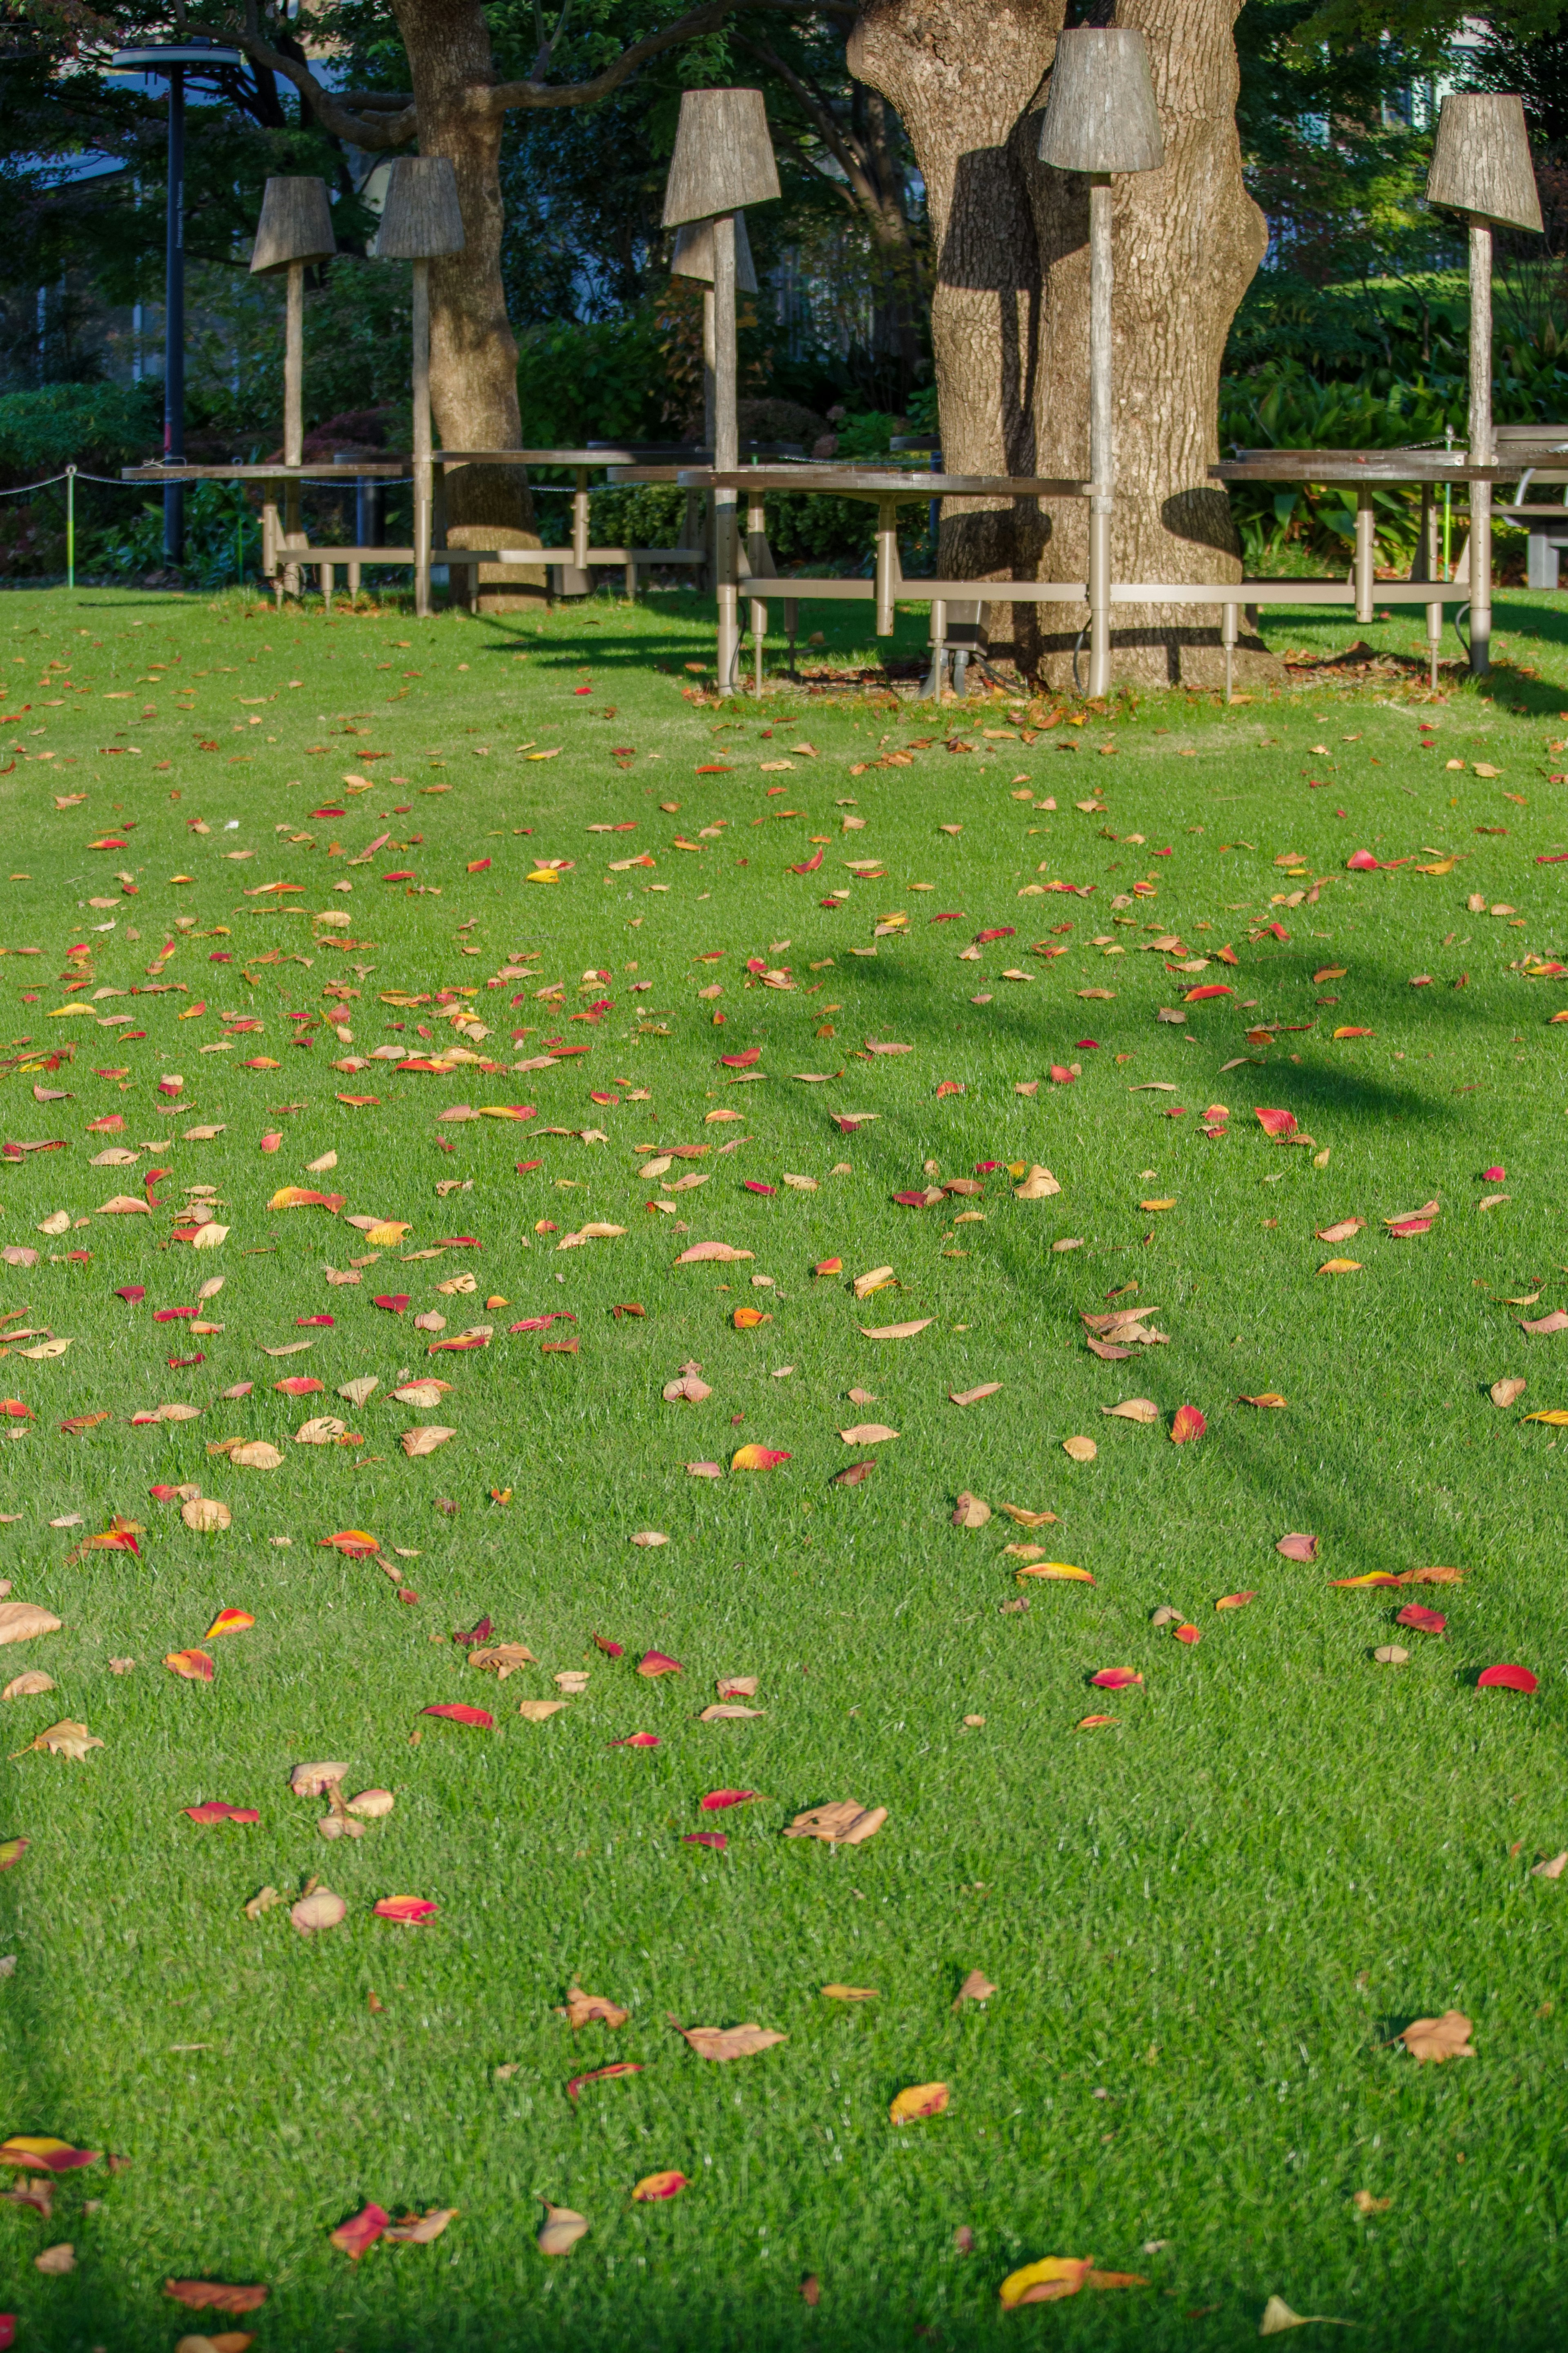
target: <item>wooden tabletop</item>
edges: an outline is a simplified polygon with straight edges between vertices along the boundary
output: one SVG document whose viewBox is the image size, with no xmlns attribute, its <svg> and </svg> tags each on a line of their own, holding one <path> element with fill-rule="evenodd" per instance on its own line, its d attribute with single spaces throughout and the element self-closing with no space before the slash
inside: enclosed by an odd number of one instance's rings
<svg viewBox="0 0 1568 2353">
<path fill-rule="evenodd" d="M 751 467 L 721 471 L 707 469 L 684 470 L 678 478 L 688 488 L 719 487 L 754 491 L 816 491 L 846 496 L 924 501 L 933 497 L 992 497 L 1088 496 L 1089 486 L 1084 480 L 998 476 L 968 476 L 886 470 L 845 468 L 826 463 L 774 468 Z"/>
<path fill-rule="evenodd" d="M 403 459 L 388 460 L 346 460 L 340 464 L 322 461 L 290 467 L 282 463 L 216 465 L 188 463 L 184 460 L 122 469 L 121 480 L 149 483 L 208 480 L 258 480 L 324 479 L 339 482 L 364 477 L 405 478 L 409 474 L 411 460 Z"/>
<path fill-rule="evenodd" d="M 710 463 L 711 452 L 703 446 L 690 443 L 605 443 L 581 448 L 512 449 L 439 450 L 434 454 L 437 463 L 599 467 L 650 464 L 700 466 Z M 797 444 L 742 444 L 762 458 L 785 458 Z"/>
<path fill-rule="evenodd" d="M 1353 483 L 1415 484 L 1444 481 L 1510 481 L 1518 479 L 1520 464 L 1480 466 L 1435 451 L 1392 448 L 1362 451 L 1345 450 L 1259 449 L 1209 467 L 1210 478 L 1222 481 L 1282 481 L 1350 485 Z"/>
</svg>

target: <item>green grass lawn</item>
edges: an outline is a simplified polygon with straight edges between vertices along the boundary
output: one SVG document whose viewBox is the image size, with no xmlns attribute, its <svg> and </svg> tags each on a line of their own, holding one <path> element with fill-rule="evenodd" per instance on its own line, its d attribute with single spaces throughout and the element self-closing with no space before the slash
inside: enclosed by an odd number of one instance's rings
<svg viewBox="0 0 1568 2353">
<path fill-rule="evenodd" d="M 1560 2346 L 1567 1883 L 1531 1875 L 1568 1843 L 1563 1443 L 1529 1411 L 1568 1406 L 1568 1340 L 1519 1329 L 1568 1301 L 1563 1208 L 1568 982 L 1521 969 L 1563 953 L 1568 637 L 1546 599 L 1503 596 L 1492 679 L 1426 700 L 1417 673 L 1321 671 L 1236 706 L 1174 692 L 1098 716 L 1000 700 L 931 708 L 781 684 L 762 706 L 693 699 L 712 638 L 695 599 L 561 606 L 547 618 L 306 614 L 89 589 L 5 599 L 0 883 L 5 1141 L 64 1145 L 0 1162 L 8 1329 L 5 1573 L 63 1628 L 3 1654 L 56 1686 L 7 1703 L 3 1836 L 30 1841 L 0 1882 L 0 2127 L 104 2153 L 0 2218 L 5 2304 L 26 2353 L 172 2347 L 186 2330 L 254 2330 L 260 2353 L 450 2348 L 1228 2348 L 1253 2339 L 1270 2294 L 1387 2349 Z M 1084 2257 L 1148 2283 L 1005 2315 L 1005 2275 L 1045 2256 Z M 324 1758 L 396 1809 L 331 1845 L 289 1773 Z M 363 2207 L 460 2210 L 440 2238 L 346 2257 L 328 2234 Z M 1268 617 L 1276 646 L 1420 650 L 1419 615 L 1368 632 L 1322 614 Z M 799 1811 L 848 1799 L 889 1817 L 857 1848 L 782 1836 Z M 1419 2065 L 1393 2038 L 1452 2008 L 1473 2021 L 1474 2058 Z M 1169 1343 L 1098 1359 L 1079 1319 L 1142 1306 Z M 256 2316 L 182 2311 L 166 2278 L 268 2284 Z M 499 1684 L 451 1638 L 484 1619 L 536 1659 Z M 787 2036 L 725 2065 L 700 2059 L 669 2021 Z M 305 1939 L 287 1909 L 314 1874 L 347 1901 L 342 1925 Z M 187 1482 L 230 1507 L 226 1533 L 195 1534 L 155 1492 Z M 593 2225 L 563 2259 L 535 2252 L 544 2198 Z M 1339 1590 L 1332 1580 L 1439 1564 L 1459 1586 Z M 755 1718 L 700 1723 L 727 1677 L 756 1677 Z M 103 1742 L 80 1763 L 26 1745 L 68 1717 Z M 982 1193 L 912 1208 L 892 1198 L 984 1166 Z M 574 1985 L 631 2011 L 618 2030 L 559 2014 Z M 947 2112 L 895 2128 L 895 2094 L 937 2082 Z M 193 1198 L 228 1229 L 210 1250 L 173 1239 Z M 260 1811 L 254 1826 L 197 1827 L 183 1810 L 211 1799 Z M 79 1547 L 120 1514 L 142 1525 L 139 1553 Z M 547 1722 L 518 1714 L 575 1670 L 587 1686 Z M 1531 1667 L 1534 1696 L 1474 1687 L 1495 1662 Z M 299 1427 L 336 1410 L 360 1444 L 299 1444 Z M 1096 1581 L 1021 1579 L 1020 1544 Z M 219 1440 L 271 1440 L 280 1468 L 236 1467 Z M 341 1194 L 342 1209 L 268 1208 L 289 1185 Z M 846 657 L 870 617 L 837 607 L 822 627 Z M 1268 1139 L 1255 1108 L 1289 1110 L 1312 1149 Z M 1008 1170 L 1040 1163 L 1060 1192 L 1020 1201 Z M 417 1927 L 374 1915 L 395 1894 L 440 1907 Z M 378 1538 L 380 1561 L 320 1547 L 350 1527 Z M 1394 1624 L 1412 1599 L 1447 1616 L 1443 1636 Z M 1382 1224 L 1437 1200 L 1430 1231 L 1398 1240 Z M 421 1713 L 457 1701 L 491 1711 L 489 1731 Z M 433 1409 L 389 1394 L 431 1376 L 452 1384 Z M 729 1469 L 747 1442 L 788 1451 L 771 1472 Z M 666 2203 L 630 2195 L 663 2168 L 689 2184 Z M 648 1177 L 639 1145 L 705 1147 Z M 213 1657 L 210 1683 L 162 1663 L 192 1645 Z M 429 1423 L 457 1434 L 415 1460 L 398 1440 Z M 479 1057 L 422 1074 L 374 1053 Z M 711 1396 L 663 1401 L 689 1360 Z M 705 1240 L 751 1256 L 678 1267 Z M 220 1608 L 256 1623 L 203 1643 Z M 351 1217 L 407 1224 L 378 1246 Z M 955 2011 L 972 1968 L 996 1991 Z M 478 1324 L 488 1346 L 428 1353 Z"/>
</svg>

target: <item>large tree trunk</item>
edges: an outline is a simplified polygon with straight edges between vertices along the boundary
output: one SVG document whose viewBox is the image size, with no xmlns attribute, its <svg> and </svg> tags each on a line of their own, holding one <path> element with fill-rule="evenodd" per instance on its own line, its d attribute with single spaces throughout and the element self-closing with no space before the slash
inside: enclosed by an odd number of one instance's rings
<svg viewBox="0 0 1568 2353">
<path fill-rule="evenodd" d="M 431 270 L 431 395 L 437 445 L 449 448 L 516 448 L 522 446 L 517 385 L 517 346 L 507 314 L 500 267 L 503 213 L 498 166 L 504 116 L 477 107 L 472 96 L 495 81 L 488 26 L 477 0 L 395 0 L 397 21 L 411 68 L 422 154 L 448 156 L 456 174 L 466 237 L 464 251 L 435 261 Z M 471 467 L 447 477 L 447 539 L 453 546 L 540 546 L 524 470 Z M 543 568 L 486 565 L 480 571 L 482 609 L 493 610 L 539 603 L 545 588 Z"/>
<path fill-rule="evenodd" d="M 945 464 L 949 470 L 1087 477 L 1089 279 L 1086 184 L 1038 164 L 1038 131 L 1064 0 L 872 0 L 849 39 L 849 70 L 887 94 L 905 121 L 925 178 L 938 266 L 931 317 Z M 1235 108 L 1238 77 L 1232 30 L 1240 0 L 1120 0 L 1115 21 L 1145 30 L 1167 151 L 1162 169 L 1114 183 L 1116 285 L 1113 321 L 1118 491 L 1111 547 L 1114 578 L 1206 582 L 1240 578 L 1239 548 L 1224 493 L 1206 479 L 1217 453 L 1217 378 L 1229 323 L 1266 248 L 1266 225 L 1242 184 Z M 943 518 L 939 565 L 949 576 L 1082 579 L 1087 574 L 1088 509 L 1083 501 L 986 511 L 966 506 Z M 1221 670 L 1214 607 L 1121 607 L 1113 634 L 1113 675 L 1150 682 L 1209 683 Z M 1055 685 L 1070 682 L 1072 646 L 1088 620 L 1088 607 L 1013 607 L 1015 648 L 1022 665 Z M 1254 640 L 1237 668 L 1260 670 L 1269 659 Z"/>
</svg>

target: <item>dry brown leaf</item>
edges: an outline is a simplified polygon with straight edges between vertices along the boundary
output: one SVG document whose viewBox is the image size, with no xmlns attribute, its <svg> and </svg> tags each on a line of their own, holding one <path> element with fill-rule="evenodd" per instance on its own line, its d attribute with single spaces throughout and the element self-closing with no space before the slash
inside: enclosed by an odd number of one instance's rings
<svg viewBox="0 0 1568 2353">
<path fill-rule="evenodd" d="M 717 1678 L 715 1686 L 718 1696 L 721 1699 L 755 1697 L 759 1687 L 759 1678 L 753 1674 L 744 1676 Z"/>
<path fill-rule="evenodd" d="M 352 1768 L 346 1764 L 332 1762 L 313 1762 L 296 1766 L 290 1776 L 289 1787 L 294 1794 L 309 1798 L 321 1797 L 333 1785 L 342 1781 Z"/>
<path fill-rule="evenodd" d="M 1353 2193 L 1352 2201 L 1358 2211 L 1365 2217 L 1388 2211 L 1393 2201 L 1388 2198 L 1377 2199 L 1363 2188 Z"/>
<path fill-rule="evenodd" d="M 433 2209 L 419 2216 L 407 2216 L 400 2222 L 385 2229 L 382 2234 L 387 2242 L 396 2243 L 427 2244 L 440 2237 L 461 2210 L 454 2209 Z"/>
<path fill-rule="evenodd" d="M 39 1733 L 28 1746 L 33 1749 L 66 1757 L 73 1761 L 84 1761 L 89 1751 L 105 1745 L 101 1739 L 90 1735 L 86 1725 L 70 1719 L 65 1719 Z"/>
<path fill-rule="evenodd" d="M 346 1916 L 347 1904 L 342 1898 L 326 1887 L 317 1887 L 310 1890 L 291 1906 L 289 1915 L 290 1922 L 301 1936 L 306 1936 L 336 1926 Z"/>
<path fill-rule="evenodd" d="M 724 2030 L 707 2027 L 681 2027 L 672 2016 L 670 2022 L 683 2036 L 699 2057 L 721 2064 L 743 2055 L 753 2055 L 788 2039 L 784 2033 L 748 2023 Z"/>
<path fill-rule="evenodd" d="M 1089 1462 L 1096 1459 L 1098 1449 L 1095 1441 L 1084 1436 L 1073 1435 L 1062 1441 L 1062 1450 L 1072 1460 L 1079 1462 Z"/>
<path fill-rule="evenodd" d="M 875 1444 L 897 1439 L 900 1433 L 889 1426 L 875 1422 L 857 1424 L 839 1431 L 841 1440 L 850 1444 Z"/>
<path fill-rule="evenodd" d="M 1015 1198 L 1021 1200 L 1032 1200 L 1048 1198 L 1060 1194 L 1061 1187 L 1049 1169 L 1037 1164 L 1032 1166 L 1024 1179 L 1015 1189 Z"/>
<path fill-rule="evenodd" d="M 1373 1651 L 1374 1662 L 1381 1664 L 1399 1666 L 1408 1662 L 1410 1652 L 1399 1644 L 1380 1645 Z"/>
<path fill-rule="evenodd" d="M 35 2268 L 46 2276 L 65 2276 L 75 2269 L 74 2247 L 71 2242 L 61 2242 L 44 2251 L 34 2258 Z"/>
<path fill-rule="evenodd" d="M 980 1528 L 988 1524 L 992 1515 L 990 1505 L 968 1491 L 963 1491 L 956 1499 L 951 1523 L 955 1526 L 970 1529 Z"/>
<path fill-rule="evenodd" d="M 393 1389 L 391 1395 L 395 1401 L 422 1409 L 430 1409 L 439 1405 L 442 1397 L 451 1389 L 451 1383 L 434 1377 L 426 1377 L 405 1383 Z"/>
<path fill-rule="evenodd" d="M 706 1401 L 712 1394 L 710 1387 L 693 1371 L 688 1369 L 664 1386 L 662 1395 L 665 1401 L 700 1403 Z"/>
<path fill-rule="evenodd" d="M 382 1819 L 395 1810 L 395 1799 L 392 1792 L 380 1788 L 369 1788 L 346 1802 L 346 1811 L 352 1815 L 365 1819 Z"/>
<path fill-rule="evenodd" d="M 16 1677 L 0 1691 L 0 1701 L 7 1702 L 19 1698 L 43 1694 L 56 1688 L 53 1680 L 40 1670 L 30 1670 Z"/>
<path fill-rule="evenodd" d="M 537 1663 L 534 1654 L 522 1643 L 505 1642 L 469 1651 L 469 1664 L 481 1669 L 495 1669 L 501 1683 L 511 1673 L 527 1665 Z"/>
<path fill-rule="evenodd" d="M 545 2209 L 546 2220 L 537 2234 L 536 2243 L 541 2253 L 547 2256 L 565 2255 L 592 2227 L 586 2218 L 570 2209 L 555 2206 L 542 2200 Z"/>
<path fill-rule="evenodd" d="M 559 2010 L 574 2031 L 591 2022 L 599 2022 L 616 2030 L 627 2022 L 631 2015 L 629 2009 L 618 2006 L 607 1998 L 585 1993 L 574 1985 L 569 1988 L 565 2006 Z"/>
<path fill-rule="evenodd" d="M 405 1455 L 412 1459 L 424 1457 L 432 1453 L 458 1434 L 454 1428 L 433 1424 L 417 1426 L 403 1433 L 400 1440 Z"/>
<path fill-rule="evenodd" d="M 761 1716 L 765 1711 L 734 1704 L 716 1703 L 710 1704 L 700 1713 L 697 1721 L 703 1723 L 724 1721 L 751 1720 Z"/>
<path fill-rule="evenodd" d="M 0 1601 L 0 1645 L 24 1641 L 43 1634 L 60 1630 L 62 1621 L 42 1606 L 18 1601 Z"/>
<path fill-rule="evenodd" d="M 1491 1386 L 1489 1394 L 1493 1406 L 1505 1409 L 1512 1406 L 1524 1393 L 1528 1385 L 1526 1378 L 1516 1377 L 1500 1378 Z"/>
<path fill-rule="evenodd" d="M 207 1534 L 220 1532 L 231 1526 L 232 1514 L 228 1506 L 216 1499 L 198 1497 L 185 1502 L 181 1508 L 181 1518 L 186 1527 L 195 1533 Z"/>
<path fill-rule="evenodd" d="M 280 1468 L 284 1458 L 279 1450 L 268 1441 L 257 1440 L 231 1445 L 216 1451 L 226 1451 L 231 1464 L 240 1468 L 268 1472 Z"/>
<path fill-rule="evenodd" d="M 883 1826 L 888 1815 L 887 1808 L 864 1809 L 855 1801 L 839 1801 L 799 1814 L 784 1831 L 783 1835 L 789 1838 L 815 1838 L 829 1843 L 857 1845 L 870 1838 Z"/>
<path fill-rule="evenodd" d="M 862 1300 L 882 1288 L 889 1286 L 896 1280 L 893 1269 L 889 1264 L 875 1268 L 854 1279 L 854 1294 L 857 1300 Z"/>
<path fill-rule="evenodd" d="M 1468 2044 L 1473 2029 L 1471 2021 L 1461 2012 L 1450 2009 L 1436 2019 L 1418 2019 L 1411 2022 L 1397 2038 L 1413 2058 L 1424 2063 L 1441 2063 L 1452 2058 L 1472 2058 L 1477 2055 Z"/>
<path fill-rule="evenodd" d="M 1156 1425 L 1160 1419 L 1160 1410 L 1154 1402 L 1146 1398 L 1137 1398 L 1124 1400 L 1114 1406 L 1101 1408 L 1102 1414 L 1114 1418 L 1121 1418 L 1144 1425 Z"/>
<path fill-rule="evenodd" d="M 1030 1529 L 1055 1524 L 1058 1515 L 1047 1511 L 1035 1511 L 1005 1503 L 998 1507 L 1016 1525 Z"/>
<path fill-rule="evenodd" d="M 998 1382 L 988 1382 L 961 1393 L 949 1392 L 950 1401 L 961 1408 L 970 1406 L 999 1392 L 1003 1385 Z"/>
<path fill-rule="evenodd" d="M 971 1969 L 966 1976 L 952 2005 L 953 2012 L 961 2011 L 966 2003 L 972 2001 L 984 2006 L 998 1989 L 987 1979 L 979 1969 Z"/>
<path fill-rule="evenodd" d="M 524 1698 L 519 1703 L 518 1714 L 526 1721 L 540 1723 L 547 1721 L 555 1714 L 563 1711 L 569 1704 L 566 1701 L 538 1698 Z"/>
<path fill-rule="evenodd" d="M 901 1324 L 879 1327 L 859 1327 L 864 1336 L 876 1340 L 898 1340 L 916 1335 L 929 1326 L 934 1318 L 923 1318 Z"/>
<path fill-rule="evenodd" d="M 822 1987 L 821 1991 L 824 1998 L 849 2001 L 868 2000 L 879 1998 L 879 1989 L 857 1987 L 837 1982 L 832 1982 Z"/>
<path fill-rule="evenodd" d="M 379 1377 L 362 1376 L 342 1384 L 336 1393 L 357 1409 L 364 1404 L 379 1386 Z"/>
<path fill-rule="evenodd" d="M 1532 1867 L 1531 1874 L 1553 1881 L 1561 1877 L 1568 1864 L 1568 1848 L 1548 1860 L 1539 1862 Z"/>
</svg>

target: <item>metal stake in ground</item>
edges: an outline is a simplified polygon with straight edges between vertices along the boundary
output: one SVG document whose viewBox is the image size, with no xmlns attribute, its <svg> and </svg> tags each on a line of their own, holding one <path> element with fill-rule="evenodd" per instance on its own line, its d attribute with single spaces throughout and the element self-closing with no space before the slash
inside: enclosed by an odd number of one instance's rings
<svg viewBox="0 0 1568 2353">
<path fill-rule="evenodd" d="M 1469 226 L 1469 459 L 1474 466 L 1495 463 L 1491 402 L 1491 299 L 1493 222 L 1541 233 L 1542 221 L 1521 96 L 1514 94 L 1461 93 L 1444 98 L 1426 189 L 1427 201 L 1463 213 Z M 1491 483 L 1473 480 L 1470 487 L 1469 580 L 1474 586 L 1470 609 L 1470 669 L 1478 676 L 1489 669 Z"/>
<path fill-rule="evenodd" d="M 685 91 L 667 186 L 663 221 L 667 228 L 703 220 L 711 224 L 714 341 L 713 462 L 715 472 L 733 471 L 738 464 L 736 314 L 736 213 L 746 206 L 778 197 L 781 193 L 762 93 L 754 89 L 713 89 Z M 740 646 L 736 491 L 731 486 L 714 492 L 714 528 L 718 613 L 718 691 L 722 697 L 734 693 Z"/>
<path fill-rule="evenodd" d="M 1159 169 L 1165 156 L 1144 36 L 1137 29 L 1081 27 L 1059 35 L 1038 147 L 1041 160 L 1060 170 L 1080 172 L 1089 177 L 1090 271 L 1089 399 L 1089 469 L 1091 479 L 1089 565 L 1090 650 L 1089 694 L 1105 696 L 1110 686 L 1110 540 L 1115 480 L 1112 314 L 1113 269 L 1111 174 Z"/>
</svg>

